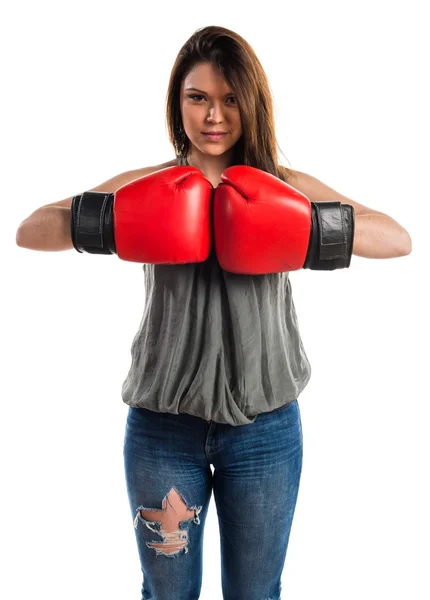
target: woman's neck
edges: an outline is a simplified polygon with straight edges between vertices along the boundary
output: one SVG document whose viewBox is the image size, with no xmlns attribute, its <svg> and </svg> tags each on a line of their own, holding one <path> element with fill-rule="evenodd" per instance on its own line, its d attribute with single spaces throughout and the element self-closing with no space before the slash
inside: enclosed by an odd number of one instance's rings
<svg viewBox="0 0 430 600">
<path fill-rule="evenodd" d="M 228 154 L 220 156 L 210 157 L 201 157 L 196 155 L 190 154 L 186 157 L 179 158 L 178 164 L 193 166 L 199 169 L 203 174 L 211 183 L 214 188 L 221 182 L 221 175 L 231 164 L 232 154 L 230 151 Z"/>
</svg>

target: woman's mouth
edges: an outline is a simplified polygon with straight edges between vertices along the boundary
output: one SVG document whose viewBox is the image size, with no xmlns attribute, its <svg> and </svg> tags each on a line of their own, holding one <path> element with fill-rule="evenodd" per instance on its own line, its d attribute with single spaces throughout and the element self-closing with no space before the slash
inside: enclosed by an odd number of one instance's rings
<svg viewBox="0 0 430 600">
<path fill-rule="evenodd" d="M 213 141 L 217 141 L 221 139 L 226 135 L 228 135 L 225 133 L 203 133 L 203 134 L 208 140 Z"/>
</svg>

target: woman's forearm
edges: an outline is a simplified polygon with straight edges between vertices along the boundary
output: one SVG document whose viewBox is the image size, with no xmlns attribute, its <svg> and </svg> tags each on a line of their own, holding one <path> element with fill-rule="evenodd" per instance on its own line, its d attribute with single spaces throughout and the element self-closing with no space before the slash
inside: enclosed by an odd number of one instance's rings
<svg viewBox="0 0 430 600">
<path fill-rule="evenodd" d="M 380 212 L 379 214 L 361 214 L 355 217 L 355 232 L 353 246 L 353 254 L 367 258 L 392 258 L 404 256 L 410 254 L 412 247 L 412 243 L 409 234 L 399 223 L 389 216 Z"/>
<path fill-rule="evenodd" d="M 61 251 L 74 248 L 71 238 L 70 223 L 71 208 L 57 206 L 47 206 L 38 209 L 22 222 L 18 229 L 16 236 L 16 243 L 21 247 L 34 250 L 49 251 Z"/>
</svg>

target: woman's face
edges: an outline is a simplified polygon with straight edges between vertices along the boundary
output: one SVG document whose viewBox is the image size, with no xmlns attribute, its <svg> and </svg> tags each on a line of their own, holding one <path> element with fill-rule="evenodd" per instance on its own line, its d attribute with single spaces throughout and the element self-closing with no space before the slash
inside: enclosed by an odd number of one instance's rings
<svg viewBox="0 0 430 600">
<path fill-rule="evenodd" d="M 213 156 L 221 155 L 233 147 L 240 137 L 242 133 L 240 113 L 236 100 L 230 88 L 218 68 L 210 63 L 200 63 L 193 68 L 184 79 L 181 86 L 181 113 L 185 132 L 193 145 L 204 154 L 209 154 Z M 203 132 L 220 131 L 226 133 L 216 140 L 210 139 Z"/>
</svg>

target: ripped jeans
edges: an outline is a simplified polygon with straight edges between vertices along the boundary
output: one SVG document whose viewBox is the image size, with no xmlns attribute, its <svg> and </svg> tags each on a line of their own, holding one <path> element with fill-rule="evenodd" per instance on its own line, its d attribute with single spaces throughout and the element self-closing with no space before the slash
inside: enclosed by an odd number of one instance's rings
<svg viewBox="0 0 430 600">
<path fill-rule="evenodd" d="M 143 408 L 129 407 L 124 442 L 124 458 L 126 485 L 143 576 L 142 600 L 198 600 L 201 591 L 203 558 L 203 531 L 213 488 L 220 534 L 222 592 L 224 600 L 281 600 L 281 580 L 300 482 L 303 448 L 302 428 L 298 400 L 279 408 L 259 415 L 253 424 L 238 426 L 217 423 L 186 414 L 159 413 Z"/>
</svg>

